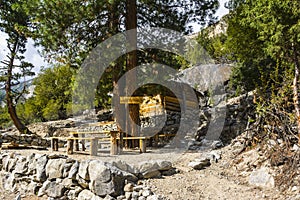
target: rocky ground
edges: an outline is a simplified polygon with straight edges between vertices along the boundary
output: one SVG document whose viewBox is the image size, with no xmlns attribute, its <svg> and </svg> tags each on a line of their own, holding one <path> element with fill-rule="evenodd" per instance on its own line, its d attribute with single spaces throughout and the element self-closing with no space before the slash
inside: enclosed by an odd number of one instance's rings
<svg viewBox="0 0 300 200">
<path fill-rule="evenodd" d="M 140 183 L 149 188 L 156 194 L 162 195 L 164 199 L 171 200 L 185 199 L 190 200 L 208 199 L 212 200 L 217 199 L 268 199 L 300 199 L 299 192 L 297 188 L 289 194 L 281 192 L 275 184 L 271 171 L 266 164 L 256 167 L 259 168 L 262 166 L 269 170 L 269 174 L 260 173 L 258 179 L 250 180 L 254 177 L 253 173 L 256 169 L 252 167 L 254 162 L 258 163 L 261 158 L 257 156 L 258 150 L 251 150 L 239 155 L 236 154 L 243 148 L 240 144 L 232 143 L 231 145 L 217 150 L 185 152 L 183 153 L 176 153 L 162 154 L 152 150 L 144 154 L 139 154 L 135 152 L 127 153 L 121 156 L 112 156 L 101 154 L 97 157 L 93 157 L 104 161 L 123 160 L 130 164 L 134 165 L 146 160 L 165 159 L 169 159 L 173 160 L 173 166 L 179 172 L 171 176 L 164 176 L 157 178 L 144 180 Z M 13 199 L 17 197 L 18 193 L 7 192 L 2 189 L 0 195 L 0 200 Z M 24 200 L 35 199 L 47 199 L 43 197 L 37 197 L 31 194 L 21 196 Z M 73 155 L 72 158 L 83 160 L 88 159 L 88 155 Z M 19 151 L 16 152 L 25 155 L 29 155 L 33 150 Z M 198 162 L 204 164 L 197 167 L 191 163 Z M 203 162 L 207 157 L 211 157 L 208 163 Z M 51 152 L 42 151 L 41 153 L 51 154 Z M 270 175 L 269 179 L 265 179 Z"/>
</svg>

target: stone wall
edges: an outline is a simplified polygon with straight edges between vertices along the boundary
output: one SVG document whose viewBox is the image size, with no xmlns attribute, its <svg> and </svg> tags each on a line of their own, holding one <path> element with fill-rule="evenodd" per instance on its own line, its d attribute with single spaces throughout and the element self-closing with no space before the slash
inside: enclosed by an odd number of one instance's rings
<svg viewBox="0 0 300 200">
<path fill-rule="evenodd" d="M 33 193 L 40 197 L 45 196 L 51 199 L 76 199 L 80 200 L 101 199 L 141 199 L 138 197 L 143 196 L 143 199 L 162 199 L 157 195 L 153 194 L 150 189 L 137 184 L 139 179 L 143 179 L 157 177 L 174 174 L 175 170 L 170 162 L 159 160 L 140 163 L 138 166 L 132 166 L 122 161 L 115 161 L 111 163 L 107 163 L 100 160 L 87 160 L 80 162 L 64 155 L 59 155 L 53 154 L 49 155 L 41 154 L 32 154 L 28 156 L 18 155 L 14 153 L 2 153 L 0 156 L 0 177 L 2 181 L 4 189 L 15 192 L 18 191 L 23 194 Z"/>
<path fill-rule="evenodd" d="M 250 119 L 255 119 L 255 107 L 253 102 L 254 96 L 252 91 L 247 94 L 245 94 L 238 97 L 232 98 L 227 101 L 220 104 L 214 108 L 212 108 L 207 102 L 209 98 L 204 97 L 200 100 L 200 104 L 199 126 L 197 132 L 193 133 L 195 141 L 201 141 L 204 139 L 220 140 L 225 144 L 229 143 L 234 138 L 244 132 Z M 174 134 L 177 132 L 180 123 L 180 119 L 181 115 L 180 112 L 169 112 L 168 110 L 167 114 L 166 121 L 162 130 L 160 131 L 161 133 Z M 142 119 L 142 127 L 155 127 L 155 122 L 160 121 L 159 117 L 163 120 L 166 118 L 159 116 L 153 116 Z M 209 128 L 212 128 L 211 132 L 216 134 L 211 137 L 207 135 Z M 222 122 L 220 127 L 214 127 L 218 120 Z M 215 114 L 213 116 L 213 109 Z M 210 127 L 211 124 L 213 127 Z"/>
<path fill-rule="evenodd" d="M 4 143 L 9 143 L 13 142 L 22 145 L 36 146 L 43 147 L 50 147 L 50 143 L 52 143 L 48 140 L 43 138 L 42 137 L 35 134 L 29 134 L 31 135 L 25 134 L 18 135 L 13 132 L 7 132 L 5 133 L 0 134 L 0 140 Z"/>
</svg>

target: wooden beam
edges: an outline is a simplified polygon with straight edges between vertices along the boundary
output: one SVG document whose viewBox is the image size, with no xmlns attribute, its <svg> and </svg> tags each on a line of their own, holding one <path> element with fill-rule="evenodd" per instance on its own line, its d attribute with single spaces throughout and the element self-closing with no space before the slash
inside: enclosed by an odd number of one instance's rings
<svg viewBox="0 0 300 200">
<path fill-rule="evenodd" d="M 141 104 L 143 101 L 144 97 L 135 97 L 121 96 L 120 99 L 120 104 Z"/>
</svg>

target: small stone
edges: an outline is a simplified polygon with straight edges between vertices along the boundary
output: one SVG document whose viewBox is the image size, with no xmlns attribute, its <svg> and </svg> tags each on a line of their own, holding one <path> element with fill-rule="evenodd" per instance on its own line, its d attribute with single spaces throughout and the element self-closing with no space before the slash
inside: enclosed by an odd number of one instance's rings
<svg viewBox="0 0 300 200">
<path fill-rule="evenodd" d="M 132 192 L 125 192 L 125 196 L 126 200 L 130 200 L 132 196 Z"/>
<path fill-rule="evenodd" d="M 211 159 L 205 158 L 201 158 L 203 159 L 198 159 L 189 163 L 188 166 L 191 167 L 196 170 L 201 170 L 211 165 L 210 160 Z"/>
<path fill-rule="evenodd" d="M 258 170 L 252 172 L 249 178 L 249 184 L 252 185 L 263 187 L 267 187 L 272 188 L 275 186 L 275 182 L 273 176 L 269 174 L 268 169 L 266 168 L 262 168 Z"/>
<path fill-rule="evenodd" d="M 135 186 L 133 189 L 133 191 L 139 192 L 140 191 L 144 189 L 144 186 L 140 185 L 139 186 Z"/>
<path fill-rule="evenodd" d="M 295 151 L 299 151 L 300 147 L 296 144 L 294 144 L 292 150 Z"/>
<path fill-rule="evenodd" d="M 296 186 L 294 186 L 291 188 L 291 192 L 292 190 L 294 192 L 299 190 L 300 189 Z"/>
<path fill-rule="evenodd" d="M 139 196 L 139 192 L 133 191 L 132 194 L 132 199 L 137 199 Z"/>
<path fill-rule="evenodd" d="M 129 183 L 125 185 L 124 190 L 126 192 L 133 192 L 134 186 L 132 183 Z"/>
<path fill-rule="evenodd" d="M 116 200 L 116 199 L 109 195 L 106 195 L 104 199 L 102 200 Z"/>
<path fill-rule="evenodd" d="M 208 154 L 210 158 L 210 160 L 216 162 L 217 163 L 221 158 L 222 152 L 217 150 L 213 150 L 215 151 L 212 151 Z"/>
<path fill-rule="evenodd" d="M 118 196 L 117 199 L 118 200 L 122 200 L 126 199 L 125 195 L 120 195 L 122 196 Z"/>
<path fill-rule="evenodd" d="M 147 197 L 153 194 L 151 190 L 145 190 L 142 192 L 142 196 Z"/>
</svg>

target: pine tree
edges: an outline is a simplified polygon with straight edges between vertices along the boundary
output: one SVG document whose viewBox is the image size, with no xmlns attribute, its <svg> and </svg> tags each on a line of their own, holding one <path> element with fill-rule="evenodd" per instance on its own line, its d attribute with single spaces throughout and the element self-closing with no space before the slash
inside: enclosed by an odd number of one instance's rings
<svg viewBox="0 0 300 200">
<path fill-rule="evenodd" d="M 5 91 L 6 93 L 5 98 L 9 114 L 14 124 L 21 134 L 31 133 L 26 126 L 22 123 L 17 114 L 16 107 L 18 102 L 22 96 L 26 91 L 26 84 L 20 89 L 19 87 L 22 76 L 24 78 L 35 75 L 32 71 L 33 65 L 29 63 L 24 61 L 24 54 L 26 50 L 26 44 L 27 40 L 26 36 L 22 33 L 22 27 L 26 27 L 29 26 L 29 18 L 25 12 L 15 9 L 14 4 L 21 2 L 17 0 L 0 0 L 0 30 L 8 35 L 7 44 L 8 53 L 5 59 L 1 61 L 0 81 L 5 84 Z"/>
</svg>

